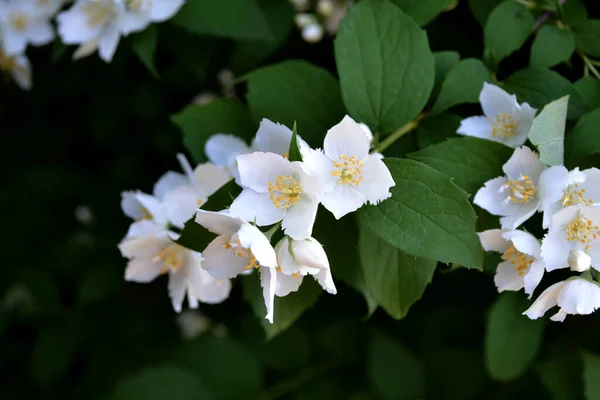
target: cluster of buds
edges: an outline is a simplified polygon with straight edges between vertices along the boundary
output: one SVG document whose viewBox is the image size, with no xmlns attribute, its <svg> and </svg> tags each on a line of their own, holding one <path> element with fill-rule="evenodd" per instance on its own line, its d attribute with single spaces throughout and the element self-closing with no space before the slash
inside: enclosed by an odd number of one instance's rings
<svg viewBox="0 0 600 400">
<path fill-rule="evenodd" d="M 345 15 L 347 10 L 354 2 L 353 0 L 318 0 L 315 4 L 309 0 L 290 0 L 295 7 L 296 13 L 294 20 L 296 25 L 301 31 L 302 38 L 309 43 L 315 43 L 320 42 L 326 33 L 330 36 L 334 36 L 337 32 L 341 21 Z"/>
</svg>

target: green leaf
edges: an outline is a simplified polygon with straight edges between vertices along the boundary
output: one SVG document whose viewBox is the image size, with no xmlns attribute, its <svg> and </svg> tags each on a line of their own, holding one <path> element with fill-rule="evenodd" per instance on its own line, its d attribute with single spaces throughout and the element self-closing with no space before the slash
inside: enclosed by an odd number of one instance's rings
<svg viewBox="0 0 600 400">
<path fill-rule="evenodd" d="M 322 291 L 321 287 L 309 275 L 304 279 L 300 288 L 297 292 L 291 293 L 284 297 L 275 297 L 273 325 L 266 318 L 266 309 L 261 286 L 258 274 L 253 274 L 253 276 L 244 277 L 243 284 L 244 299 L 250 304 L 256 316 L 260 319 L 268 340 L 272 339 L 277 335 L 290 327 L 302 314 L 307 309 L 313 306 L 317 301 Z"/>
<path fill-rule="evenodd" d="M 288 157 L 289 161 L 293 162 L 296 161 L 302 161 L 302 156 L 300 152 L 300 150 L 298 146 L 297 135 L 297 126 L 296 122 L 294 122 L 293 127 L 293 132 L 288 153 Z"/>
<path fill-rule="evenodd" d="M 564 341 L 569 339 L 565 337 L 556 342 L 557 350 L 549 349 L 547 345 L 544 346 L 544 360 L 536 364 L 534 368 L 537 375 L 540 381 L 551 395 L 554 400 L 568 400 L 582 398 L 582 369 L 580 355 L 570 346 L 564 346 Z"/>
<path fill-rule="evenodd" d="M 205 385 L 198 375 L 186 370 L 170 365 L 163 365 L 161 366 L 148 368 L 138 373 L 119 385 L 109 400 L 160 400 L 164 399 L 177 400 L 195 400 L 202 399 L 210 400 L 215 398 Z"/>
<path fill-rule="evenodd" d="M 565 157 L 568 161 L 567 165 L 576 165 L 577 161 L 581 160 L 583 157 L 600 153 L 600 135 L 598 135 L 598 128 L 600 125 L 600 107 L 583 116 L 574 127 L 571 133 L 566 136 L 565 143 Z"/>
<path fill-rule="evenodd" d="M 249 112 L 240 102 L 232 100 L 216 100 L 206 105 L 190 105 L 186 107 L 178 113 L 171 116 L 171 121 L 177 125 L 183 132 L 183 143 L 192 155 L 196 162 L 201 162 L 206 161 L 206 156 L 204 152 L 204 146 L 209 137 L 215 133 L 228 133 L 237 135 L 249 141 L 253 138 L 256 132 L 257 126 L 254 122 Z"/>
<path fill-rule="evenodd" d="M 430 146 L 444 141 L 449 138 L 458 137 L 456 133 L 462 119 L 462 117 L 453 114 L 443 113 L 444 114 L 430 115 L 420 121 L 416 131 L 417 142 L 419 150 Z"/>
<path fill-rule="evenodd" d="M 480 24 L 484 26 L 489 15 L 494 9 L 503 0 L 469 0 L 468 3 L 470 9 L 472 13 Z"/>
<path fill-rule="evenodd" d="M 574 83 L 574 87 L 575 91 L 579 94 L 586 106 L 588 110 L 592 110 L 600 106 L 600 80 L 593 77 L 586 77 L 584 76 Z"/>
<path fill-rule="evenodd" d="M 479 95 L 483 87 L 484 82 L 492 82 L 492 77 L 486 66 L 479 59 L 465 59 L 453 67 L 448 73 L 443 83 L 438 97 L 431 112 L 438 113 L 455 105 L 466 103 L 475 103 L 479 102 Z"/>
<path fill-rule="evenodd" d="M 431 346 L 427 349 L 430 353 L 426 359 L 427 363 L 428 378 L 436 384 L 428 388 L 428 396 L 433 399 L 458 400 L 482 398 L 481 394 L 485 391 L 489 383 L 489 379 L 486 375 L 482 354 L 478 351 L 455 347 L 433 348 Z"/>
<path fill-rule="evenodd" d="M 545 69 L 535 69 L 531 68 L 521 70 L 508 77 L 504 82 L 504 88 L 507 92 L 515 94 L 520 102 L 527 102 L 533 107 L 539 110 L 549 103 L 557 99 L 566 95 L 570 95 L 567 118 L 571 119 L 576 118 L 589 111 L 580 95 L 575 90 L 572 83 L 557 73 L 553 71 Z"/>
<path fill-rule="evenodd" d="M 296 120 L 302 131 L 302 138 L 313 146 L 320 146 L 327 130 L 340 121 L 345 114 L 344 107 L 341 99 L 339 85 L 335 78 L 326 70 L 303 61 L 287 61 L 253 71 L 243 77 L 248 83 L 248 91 L 246 97 L 254 118 L 258 121 L 263 118 L 284 124 L 290 128 Z"/>
<path fill-rule="evenodd" d="M 359 234 L 359 247 L 361 264 L 367 286 L 379 305 L 383 307 L 389 315 L 396 319 L 401 319 L 406 316 L 411 306 L 421 298 L 427 286 L 431 281 L 438 262 L 410 256 L 382 240 L 368 230 L 363 228 Z"/>
<path fill-rule="evenodd" d="M 486 22 L 484 28 L 484 41 L 486 48 L 490 49 L 493 58 L 498 62 L 520 48 L 528 38 L 535 23 L 535 19 L 529 10 L 523 5 L 511 0 L 506 0 L 493 9 Z"/>
<path fill-rule="evenodd" d="M 543 110 L 535 117 L 531 128 L 528 134 L 528 138 L 537 148 L 540 154 L 540 160 L 547 165 L 564 165 L 564 140 L 566 119 L 569 96 L 565 96 L 545 106 Z"/>
<path fill-rule="evenodd" d="M 371 205 L 364 206 L 357 214 L 360 222 L 385 241 L 403 251 L 414 256 L 449 263 L 456 263 L 471 268 L 482 268 L 483 252 L 475 228 L 476 215 L 468 199 L 468 195 L 451 181 L 449 177 L 424 164 L 410 160 L 386 158 L 385 162 L 395 182 L 395 186 L 390 189 L 392 197 L 375 206 Z"/>
<path fill-rule="evenodd" d="M 587 11 L 584 5 L 582 0 L 576 0 L 574 1 L 569 1 L 565 2 L 562 6 L 563 22 L 570 26 L 575 28 L 582 25 L 586 24 L 588 17 Z"/>
<path fill-rule="evenodd" d="M 218 189 L 218 190 L 208 197 L 207 201 L 199 208 L 209 211 L 219 211 L 223 210 L 228 207 L 237 196 L 241 193 L 242 189 L 235 181 L 236 180 L 231 179 L 225 184 Z"/>
<path fill-rule="evenodd" d="M 583 368 L 584 393 L 587 400 L 596 400 L 600 398 L 600 356 L 586 352 L 582 352 Z"/>
<path fill-rule="evenodd" d="M 439 14 L 452 6 L 457 0 L 392 0 L 390 1 L 402 9 L 402 11 L 411 17 L 420 26 L 424 26 L 430 22 Z"/>
<path fill-rule="evenodd" d="M 374 130 L 386 134 L 390 133 L 412 120 L 425 107 L 435 80 L 434 61 L 425 32 L 421 29 L 397 7 L 383 0 L 364 0 L 351 8 L 342 22 L 335 43 L 335 54 L 344 102 L 351 116 L 358 121 L 365 123 Z"/>
<path fill-rule="evenodd" d="M 368 377 L 373 387 L 383 400 L 408 400 L 425 398 L 425 374 L 421 361 L 407 349 L 399 343 L 394 341 L 389 337 L 381 333 L 375 333 L 369 344 L 367 358 Z"/>
<path fill-rule="evenodd" d="M 502 166 L 510 157 L 513 151 L 510 147 L 492 141 L 470 137 L 464 137 L 445 141 L 438 144 L 408 155 L 409 158 L 419 161 L 432 167 L 453 179 L 453 182 L 467 192 L 473 194 L 487 181 L 502 174 Z"/>
<path fill-rule="evenodd" d="M 592 19 L 585 21 L 587 22 L 577 27 L 575 33 L 577 48 L 587 55 L 594 57 L 600 57 L 600 19 Z"/>
<path fill-rule="evenodd" d="M 132 49 L 137 56 L 155 79 L 160 78 L 157 69 L 156 71 L 154 60 L 156 52 L 158 38 L 156 25 L 152 24 L 142 32 L 131 35 L 131 43 Z"/>
<path fill-rule="evenodd" d="M 193 33 L 227 37 L 237 39 L 273 40 L 268 24 L 256 0 L 221 0 L 217 1 L 195 0 L 188 0 L 171 22 Z"/>
<path fill-rule="evenodd" d="M 455 66 L 460 60 L 460 54 L 455 51 L 443 51 L 439 52 L 433 52 L 435 67 L 435 80 L 434 87 L 430 95 L 430 99 L 436 99 L 438 96 L 443 82 L 447 74 L 453 66 Z"/>
<path fill-rule="evenodd" d="M 255 354 L 246 347 L 228 338 L 219 338 L 211 336 L 203 336 L 182 346 L 175 356 L 175 362 L 180 366 L 199 375 L 214 394 L 220 399 L 232 399 L 253 398 L 258 395 L 263 385 L 263 373 L 260 363 Z M 233 368 L 245 373 L 232 373 Z"/>
<path fill-rule="evenodd" d="M 485 361 L 488 372 L 493 379 L 501 381 L 507 381 L 515 379 L 522 375 L 530 366 L 536 357 L 541 345 L 545 320 L 531 320 L 522 314 L 530 305 L 523 293 L 506 292 L 500 294 L 489 312 L 485 338 Z"/>
<path fill-rule="evenodd" d="M 553 25 L 544 25 L 537 33 L 532 45 L 530 61 L 530 66 L 534 68 L 546 68 L 554 66 L 570 59 L 575 50 L 575 35 L 570 31 L 562 30 Z"/>
<path fill-rule="evenodd" d="M 61 321 L 61 323 L 44 324 L 39 331 L 33 347 L 31 366 L 33 375 L 38 384 L 42 386 L 47 386 L 53 384 L 66 375 L 74 360 L 82 338 L 84 334 L 81 330 L 81 327 L 75 326 L 69 321 Z"/>
</svg>

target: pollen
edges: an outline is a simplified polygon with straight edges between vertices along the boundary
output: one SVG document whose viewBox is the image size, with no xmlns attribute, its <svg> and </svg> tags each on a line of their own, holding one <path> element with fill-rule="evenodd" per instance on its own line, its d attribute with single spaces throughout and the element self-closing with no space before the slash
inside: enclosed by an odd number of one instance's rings
<svg viewBox="0 0 600 400">
<path fill-rule="evenodd" d="M 153 262 L 162 262 L 167 266 L 161 269 L 161 273 L 166 273 L 170 270 L 177 271 L 183 264 L 183 253 L 184 247 L 174 243 L 155 254 L 153 258 Z"/>
<path fill-rule="evenodd" d="M 112 18 L 116 15 L 116 11 L 115 6 L 111 0 L 91 0 L 83 5 L 82 9 L 88 18 L 87 22 L 89 27 L 97 27 L 101 25 L 108 19 Z"/>
<path fill-rule="evenodd" d="M 147 208 L 143 207 L 141 207 L 139 211 L 141 215 L 138 217 L 136 221 L 138 222 L 144 220 L 151 220 L 153 219 L 152 215 Z"/>
<path fill-rule="evenodd" d="M 586 189 L 579 189 L 579 184 L 574 184 L 569 186 L 563 193 L 561 200 L 563 207 L 568 207 L 573 205 L 577 205 L 590 206 L 593 204 L 593 199 L 588 199 L 585 197 Z"/>
<path fill-rule="evenodd" d="M 492 123 L 492 137 L 502 139 L 508 139 L 513 137 L 516 131 L 519 126 L 518 122 L 514 121 L 513 117 L 505 112 L 497 115 L 493 118 L 489 118 Z"/>
<path fill-rule="evenodd" d="M 530 267 L 534 260 L 534 258 L 526 254 L 519 251 L 512 244 L 505 252 L 502 257 L 502 259 L 509 262 L 514 267 L 516 271 L 519 276 L 524 276 L 528 272 Z"/>
<path fill-rule="evenodd" d="M 341 154 L 337 161 L 333 162 L 334 169 L 331 173 L 331 175 L 338 178 L 338 183 L 345 184 L 345 185 L 352 184 L 356 186 L 360 185 L 363 179 L 362 170 L 363 166 L 363 162 L 359 160 L 354 156 L 349 157 Z"/>
<path fill-rule="evenodd" d="M 511 202 L 519 204 L 525 204 L 532 200 L 535 196 L 536 192 L 536 188 L 532 181 L 528 175 L 525 175 L 520 178 L 515 180 L 509 180 L 503 187 L 509 190 L 509 195 L 508 197 Z"/>
<path fill-rule="evenodd" d="M 284 208 L 286 209 L 295 204 L 299 199 L 302 192 L 302 188 L 298 180 L 289 176 L 280 175 L 275 182 L 268 182 L 268 190 L 270 198 L 274 205 L 278 208 Z"/>
<path fill-rule="evenodd" d="M 581 217 L 573 220 L 567 227 L 567 240 L 570 242 L 579 242 L 584 245 L 584 249 L 587 251 L 590 247 L 590 243 L 597 238 L 600 233 L 600 228 L 596 225 L 594 225 L 592 221 L 586 218 Z"/>
<path fill-rule="evenodd" d="M 29 24 L 29 17 L 26 13 L 18 12 L 11 15 L 10 14 L 9 21 L 11 26 L 17 31 L 22 32 L 26 30 Z"/>
<path fill-rule="evenodd" d="M 248 263 L 244 268 L 245 270 L 249 270 L 253 268 L 257 269 L 259 268 L 259 264 L 255 257 L 251 257 L 253 258 L 250 258 Z"/>
</svg>

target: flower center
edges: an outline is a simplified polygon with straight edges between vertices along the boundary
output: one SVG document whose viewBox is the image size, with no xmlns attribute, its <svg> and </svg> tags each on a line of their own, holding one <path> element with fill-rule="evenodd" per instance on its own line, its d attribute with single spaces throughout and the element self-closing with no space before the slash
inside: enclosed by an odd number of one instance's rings
<svg viewBox="0 0 600 400">
<path fill-rule="evenodd" d="M 26 29 L 29 24 L 29 16 L 26 14 L 22 12 L 18 12 L 11 15 L 10 14 L 9 20 L 12 27 L 17 31 L 22 32 Z"/>
<path fill-rule="evenodd" d="M 302 188 L 297 180 L 289 176 L 280 175 L 277 179 L 274 184 L 272 182 L 268 182 L 268 190 L 270 198 L 274 205 L 278 208 L 288 208 L 297 202 L 302 192 Z"/>
<path fill-rule="evenodd" d="M 519 276 L 522 276 L 526 274 L 534 260 L 534 258 L 526 254 L 519 251 L 512 244 L 505 252 L 502 257 L 503 260 L 509 260 L 511 265 L 513 265 Z"/>
<path fill-rule="evenodd" d="M 184 248 L 176 243 L 174 243 L 155 254 L 152 262 L 161 262 L 168 266 L 161 269 L 161 273 L 166 273 L 170 270 L 177 271 L 183 264 L 183 254 Z"/>
<path fill-rule="evenodd" d="M 137 12 L 148 10 L 150 10 L 152 6 L 153 0 L 126 0 L 125 2 L 128 9 Z"/>
<path fill-rule="evenodd" d="M 151 214 L 147 208 L 143 207 L 142 206 L 139 210 L 139 211 L 141 215 L 138 217 L 136 221 L 138 222 L 144 220 L 152 220 L 153 218 Z"/>
<path fill-rule="evenodd" d="M 107 19 L 112 18 L 116 15 L 116 7 L 112 0 L 91 0 L 83 5 L 82 10 L 87 14 L 88 20 L 87 22 L 89 27 L 96 27 L 103 24 Z"/>
<path fill-rule="evenodd" d="M 242 246 L 238 239 L 232 237 L 230 241 L 227 242 L 222 246 L 227 249 L 231 249 L 234 252 L 235 256 L 240 257 L 247 258 L 248 262 L 244 268 L 246 270 L 254 268 L 259 268 L 259 264 L 256 258 L 253 254 L 250 249 L 242 247 Z"/>
<path fill-rule="evenodd" d="M 594 203 L 592 199 L 586 199 L 585 197 L 586 189 L 579 189 L 579 184 L 574 184 L 569 186 L 563 193 L 562 199 L 561 199 L 563 207 L 568 207 L 574 205 L 579 205 L 590 206 Z"/>
<path fill-rule="evenodd" d="M 504 113 L 496 115 L 495 118 L 489 118 L 492 123 L 492 136 L 496 138 L 500 138 L 504 139 L 513 137 L 514 134 L 519 125 L 519 123 L 513 120 L 513 117 L 505 112 Z"/>
<path fill-rule="evenodd" d="M 597 238 L 600 233 L 600 229 L 597 225 L 593 225 L 592 221 L 586 218 L 576 218 L 568 225 L 567 230 L 567 240 L 571 242 L 572 241 L 578 241 L 585 245 L 585 250 L 589 250 L 591 241 Z"/>
<path fill-rule="evenodd" d="M 536 190 L 535 186 L 528 175 L 523 175 L 520 179 L 514 180 L 509 180 L 503 187 L 509 189 L 509 200 L 514 203 L 522 204 L 526 204 L 534 198 Z"/>
<path fill-rule="evenodd" d="M 361 183 L 363 179 L 362 172 L 363 162 L 359 160 L 354 156 L 349 157 L 345 155 L 340 155 L 338 161 L 334 161 L 333 165 L 335 169 L 331 173 L 331 175 L 338 178 L 338 183 L 345 184 L 353 184 L 357 186 Z"/>
</svg>

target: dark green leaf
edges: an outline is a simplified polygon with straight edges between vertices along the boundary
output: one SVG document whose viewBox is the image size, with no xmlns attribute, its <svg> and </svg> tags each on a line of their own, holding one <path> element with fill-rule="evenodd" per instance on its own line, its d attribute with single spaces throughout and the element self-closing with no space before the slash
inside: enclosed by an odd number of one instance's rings
<svg viewBox="0 0 600 400">
<path fill-rule="evenodd" d="M 248 110 L 240 103 L 233 100 L 216 100 L 206 105 L 189 105 L 178 113 L 171 116 L 171 121 L 177 125 L 183 132 L 183 142 L 192 155 L 195 161 L 200 162 L 207 160 L 204 151 L 204 146 L 209 137 L 215 133 L 228 133 L 237 135 L 249 141 L 256 133 L 257 126 L 254 122 Z"/>
<path fill-rule="evenodd" d="M 140 60 L 156 80 L 159 76 L 155 66 L 154 60 L 157 46 L 157 26 L 153 24 L 142 32 L 131 35 L 131 45 L 134 52 Z"/>
<path fill-rule="evenodd" d="M 61 323 L 47 324 L 39 331 L 33 349 L 31 366 L 33 375 L 35 379 L 40 385 L 45 386 L 55 383 L 68 372 L 68 369 L 73 362 L 82 337 L 83 331 L 69 322 L 61 321 Z"/>
<path fill-rule="evenodd" d="M 528 134 L 528 138 L 537 148 L 540 154 L 540 161 L 547 165 L 564 165 L 564 141 L 566 117 L 569 97 L 565 96 L 548 104 L 544 108 L 535 118 Z"/>
<path fill-rule="evenodd" d="M 489 312 L 485 339 L 485 358 L 487 370 L 492 378 L 496 380 L 505 381 L 516 379 L 528 369 L 535 359 L 542 343 L 545 320 L 531 320 L 522 314 L 530 305 L 523 293 L 506 292 L 499 295 Z"/>
<path fill-rule="evenodd" d="M 568 25 L 575 28 L 579 26 L 584 25 L 587 21 L 588 15 L 582 0 L 570 0 L 565 2 L 562 6 L 562 11 L 564 18 L 564 22 Z"/>
<path fill-rule="evenodd" d="M 502 166 L 511 157 L 512 149 L 499 143 L 482 139 L 470 137 L 463 137 L 445 141 L 414 153 L 409 154 L 409 158 L 422 162 L 451 177 L 456 184 L 468 193 L 474 194 L 485 182 L 502 174 Z"/>
<path fill-rule="evenodd" d="M 395 4 L 402 9 L 402 11 L 414 19 L 419 26 L 424 26 L 434 19 L 438 14 L 451 7 L 457 0 L 390 0 Z"/>
<path fill-rule="evenodd" d="M 351 116 L 360 122 L 364 122 L 373 129 L 385 134 L 390 133 L 412 120 L 424 107 L 432 90 L 435 78 L 433 57 L 430 50 L 426 34 L 408 17 L 397 7 L 383 0 L 365 0 L 352 7 L 342 22 L 335 43 L 335 54 L 344 102 Z"/>
<path fill-rule="evenodd" d="M 421 362 L 407 349 L 399 343 L 395 342 L 388 336 L 381 333 L 376 333 L 372 338 L 369 344 L 367 364 L 369 380 L 382 399 L 387 400 L 411 400 L 424 398 L 425 392 L 425 374 Z"/>
<path fill-rule="evenodd" d="M 580 96 L 583 100 L 588 110 L 592 110 L 600 106 L 600 80 L 593 77 L 583 77 L 574 83 L 575 90 Z"/>
<path fill-rule="evenodd" d="M 534 18 L 530 11 L 523 5 L 511 0 L 505 0 L 494 9 L 489 16 L 484 27 L 484 38 L 485 46 L 491 50 L 492 57 L 498 62 L 520 48 L 525 42 L 530 34 L 535 22 Z"/>
<path fill-rule="evenodd" d="M 585 115 L 581 118 L 573 129 L 571 133 L 566 136 L 565 141 L 565 157 L 568 161 L 568 165 L 574 165 L 585 156 L 600 153 L 600 136 L 598 133 L 598 128 L 600 125 L 600 107 Z"/>
<path fill-rule="evenodd" d="M 438 97 L 433 107 L 432 112 L 438 113 L 455 105 L 466 103 L 477 103 L 479 100 L 479 95 L 483 87 L 484 82 L 492 82 L 492 77 L 486 66 L 479 59 L 465 59 L 453 67 L 448 73 L 443 83 Z"/>
<path fill-rule="evenodd" d="M 419 149 L 423 149 L 435 144 L 442 142 L 449 138 L 458 137 L 456 133 L 462 119 L 462 117 L 452 114 L 444 113 L 439 115 L 428 116 L 420 121 L 416 131 L 417 142 Z"/>
<path fill-rule="evenodd" d="M 583 366 L 583 372 L 584 392 L 586 400 L 596 400 L 600 398 L 600 356 L 590 353 L 582 352 Z"/>
<path fill-rule="evenodd" d="M 570 31 L 562 30 L 553 25 L 544 25 L 537 33 L 533 43 L 531 51 L 530 66 L 534 68 L 548 68 L 570 59 L 575 50 L 575 35 Z"/>
<path fill-rule="evenodd" d="M 486 389 L 489 379 L 486 375 L 484 365 L 483 358 L 480 352 L 473 350 L 451 347 L 452 348 L 428 349 L 431 353 L 427 359 L 428 379 L 436 384 L 428 387 L 428 396 L 433 399 L 458 400 L 481 398 L 482 392 Z"/>
<path fill-rule="evenodd" d="M 256 0 L 221 0 L 217 1 L 195 0 L 188 0 L 171 22 L 193 33 L 228 37 L 236 39 L 246 39 L 269 40 L 273 39 L 267 22 Z"/>
<path fill-rule="evenodd" d="M 244 77 L 248 82 L 247 100 L 255 120 L 265 118 L 284 124 L 290 128 L 296 120 L 301 129 L 303 139 L 313 146 L 320 146 L 327 130 L 340 121 L 345 113 L 340 94 L 339 84 L 329 72 L 304 61 L 286 61 L 282 63 L 262 68 L 251 72 Z"/>
<path fill-rule="evenodd" d="M 484 26 L 489 15 L 494 9 L 503 0 L 469 0 L 468 4 L 471 11 L 479 23 Z"/>
<path fill-rule="evenodd" d="M 385 162 L 396 184 L 391 190 L 392 197 L 375 206 L 371 205 L 365 206 L 357 213 L 360 222 L 381 238 L 404 252 L 418 257 L 450 263 L 456 263 L 471 268 L 482 268 L 483 252 L 475 228 L 476 215 L 468 199 L 467 193 L 451 182 L 450 178 L 425 164 L 410 160 L 386 158 Z"/>
<path fill-rule="evenodd" d="M 297 136 L 297 126 L 296 122 L 294 122 L 293 127 L 293 132 L 288 153 L 288 157 L 289 161 L 293 162 L 296 161 L 302 161 L 302 156 L 298 145 Z"/>
<path fill-rule="evenodd" d="M 410 307 L 421 298 L 427 286 L 431 282 L 437 263 L 436 261 L 421 259 L 408 255 L 379 238 L 370 231 L 363 228 L 360 232 L 359 239 L 360 259 L 367 286 L 377 302 L 395 319 L 402 319 L 408 312 Z"/>
<path fill-rule="evenodd" d="M 594 57 L 600 57 L 600 19 L 592 19 L 585 21 L 587 22 L 577 27 L 575 33 L 577 48 L 587 55 Z"/>
<path fill-rule="evenodd" d="M 442 51 L 440 52 L 435 52 L 433 53 L 435 65 L 435 80 L 434 87 L 431 93 L 430 99 L 436 99 L 438 96 L 444 80 L 447 74 L 453 66 L 455 66 L 460 60 L 460 54 L 455 51 Z"/>
<path fill-rule="evenodd" d="M 534 369 L 541 382 L 552 396 L 553 400 L 568 400 L 582 398 L 582 370 L 581 361 L 578 353 L 571 345 L 565 346 L 564 340 L 569 338 L 563 337 L 556 342 L 556 350 L 548 349 L 549 346 L 544 346 L 544 360 L 536 364 Z"/>
</svg>

